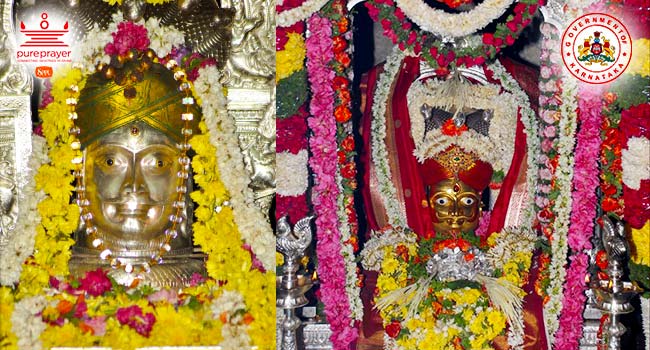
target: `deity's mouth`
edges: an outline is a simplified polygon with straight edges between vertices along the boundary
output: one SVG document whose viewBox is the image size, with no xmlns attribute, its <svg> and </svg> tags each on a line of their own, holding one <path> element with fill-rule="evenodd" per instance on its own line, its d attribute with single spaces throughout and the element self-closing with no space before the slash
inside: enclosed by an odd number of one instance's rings
<svg viewBox="0 0 650 350">
<path fill-rule="evenodd" d="M 131 201 L 125 202 L 104 203 L 103 208 L 104 212 L 108 218 L 110 218 L 115 221 L 122 221 L 128 219 L 136 219 L 140 221 L 150 221 L 158 219 L 162 214 L 164 205 L 153 203 L 147 203 Z"/>
</svg>

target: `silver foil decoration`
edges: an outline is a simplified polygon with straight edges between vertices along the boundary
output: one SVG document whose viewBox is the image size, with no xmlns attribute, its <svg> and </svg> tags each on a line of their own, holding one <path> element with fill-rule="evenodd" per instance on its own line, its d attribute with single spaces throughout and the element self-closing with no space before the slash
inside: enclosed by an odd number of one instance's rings
<svg viewBox="0 0 650 350">
<path fill-rule="evenodd" d="M 610 316 L 603 326 L 603 342 L 609 350 L 621 350 L 621 337 L 626 331 L 626 327 L 619 322 L 619 315 L 630 313 L 634 310 L 629 300 L 642 290 L 635 283 L 623 280 L 625 262 L 628 258 L 629 248 L 626 238 L 624 223 L 620 221 L 613 223 L 607 216 L 603 214 L 603 230 L 602 241 L 607 255 L 608 265 L 606 272 L 610 279 L 593 281 L 590 286 L 594 294 L 595 306 Z"/>
<path fill-rule="evenodd" d="M 312 237 L 310 222 L 313 217 L 309 216 L 298 221 L 292 229 L 286 216 L 279 219 L 277 227 L 276 248 L 285 258 L 281 273 L 276 278 L 276 306 L 284 311 L 284 318 L 281 324 L 282 331 L 279 348 L 283 350 L 298 350 L 297 332 L 302 323 L 296 315 L 295 310 L 307 304 L 308 301 L 304 294 L 312 287 L 313 283 L 308 275 L 298 272 L 300 265 L 300 260 L 304 256 L 304 252 L 311 243 Z"/>
<path fill-rule="evenodd" d="M 484 253 L 476 247 L 470 248 L 467 252 L 463 252 L 459 247 L 453 249 L 449 248 L 445 248 L 435 254 L 427 261 L 426 268 L 427 272 L 434 277 L 437 281 L 447 282 L 459 280 L 475 280 L 477 274 L 488 276 L 492 275 L 492 267 Z M 473 254 L 474 258 L 468 261 L 464 258 L 468 254 Z"/>
</svg>

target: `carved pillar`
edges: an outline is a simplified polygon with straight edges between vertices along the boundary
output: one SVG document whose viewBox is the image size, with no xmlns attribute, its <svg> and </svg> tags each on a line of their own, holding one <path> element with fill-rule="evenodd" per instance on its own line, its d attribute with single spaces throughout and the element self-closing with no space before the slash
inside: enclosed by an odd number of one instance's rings
<svg viewBox="0 0 650 350">
<path fill-rule="evenodd" d="M 236 126 L 247 169 L 251 178 L 251 186 L 255 192 L 257 202 L 267 213 L 275 192 L 275 50 L 275 3 L 268 0 L 224 0 L 222 6 L 236 10 L 232 25 L 232 42 L 231 55 L 225 67 L 223 84 L 228 88 L 228 113 L 236 120 Z"/>
<path fill-rule="evenodd" d="M 0 256 L 9 252 L 9 243 L 14 235 L 21 233 L 15 230 L 16 221 L 19 216 L 16 199 L 28 180 L 28 163 L 32 150 L 32 144 L 31 139 L 32 129 L 30 105 L 30 96 L 32 89 L 32 78 L 26 68 L 16 62 L 15 55 L 17 46 L 13 32 L 13 2 L 4 0 L 0 5 L 0 21 L 3 31 L 0 35 Z M 11 282 L 0 279 L 3 284 Z"/>
</svg>

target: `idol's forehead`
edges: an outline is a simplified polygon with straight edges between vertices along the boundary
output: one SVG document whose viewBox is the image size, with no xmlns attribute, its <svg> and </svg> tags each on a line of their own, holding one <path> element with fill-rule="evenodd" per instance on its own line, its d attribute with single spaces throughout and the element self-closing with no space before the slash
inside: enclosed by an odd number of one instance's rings
<svg viewBox="0 0 650 350">
<path fill-rule="evenodd" d="M 177 146 L 175 141 L 164 133 L 155 129 L 143 122 L 135 122 L 118 128 L 104 135 L 89 145 L 87 149 L 90 151 L 108 146 L 118 146 L 134 153 L 137 153 L 152 147 L 156 147 L 165 146 L 177 151 Z"/>
</svg>

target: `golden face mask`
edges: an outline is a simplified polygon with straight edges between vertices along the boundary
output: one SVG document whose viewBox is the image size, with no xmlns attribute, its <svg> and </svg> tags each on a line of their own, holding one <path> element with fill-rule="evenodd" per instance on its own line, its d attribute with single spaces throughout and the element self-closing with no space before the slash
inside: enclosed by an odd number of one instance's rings
<svg viewBox="0 0 650 350">
<path fill-rule="evenodd" d="M 178 160 L 180 152 L 171 138 L 142 122 L 138 122 L 117 129 L 101 137 L 87 148 L 85 156 L 84 179 L 87 196 L 90 201 L 89 211 L 93 214 L 95 225 L 99 231 L 124 241 L 125 245 L 140 245 L 144 242 L 161 235 L 169 225 L 169 216 L 174 213 L 173 203 L 177 195 L 177 172 L 181 169 Z"/>
<path fill-rule="evenodd" d="M 478 222 L 480 211 L 480 199 L 479 194 L 472 188 L 463 182 L 455 179 L 447 179 L 436 184 L 432 189 L 429 199 L 429 203 L 433 216 L 433 225 L 434 229 L 437 234 L 453 234 L 470 232 L 475 230 L 478 226 Z"/>
</svg>

